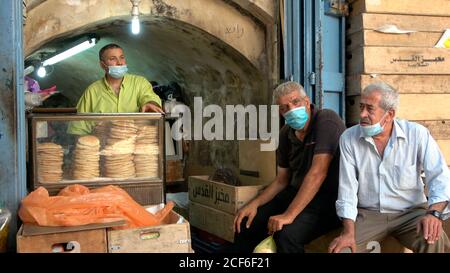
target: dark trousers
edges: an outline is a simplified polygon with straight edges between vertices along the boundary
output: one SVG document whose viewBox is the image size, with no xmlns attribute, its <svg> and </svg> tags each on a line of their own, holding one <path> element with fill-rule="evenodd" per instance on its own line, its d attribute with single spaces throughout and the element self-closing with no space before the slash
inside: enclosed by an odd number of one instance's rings
<svg viewBox="0 0 450 273">
<path fill-rule="evenodd" d="M 277 253 L 304 253 L 304 246 L 316 238 L 340 226 L 340 222 L 335 212 L 334 203 L 335 200 L 325 200 L 330 205 L 317 208 L 318 200 L 313 200 L 312 204 L 304 209 L 295 219 L 290 225 L 284 225 L 281 231 L 275 232 L 274 237 L 277 247 Z M 248 218 L 244 218 L 241 224 L 241 232 L 235 234 L 235 242 L 222 251 L 229 253 L 251 253 L 260 242 L 269 236 L 267 226 L 269 218 L 272 216 L 284 213 L 294 198 L 297 193 L 296 188 L 288 187 L 275 196 L 275 198 L 266 204 L 260 207 L 249 229 L 247 229 L 245 225 Z"/>
</svg>

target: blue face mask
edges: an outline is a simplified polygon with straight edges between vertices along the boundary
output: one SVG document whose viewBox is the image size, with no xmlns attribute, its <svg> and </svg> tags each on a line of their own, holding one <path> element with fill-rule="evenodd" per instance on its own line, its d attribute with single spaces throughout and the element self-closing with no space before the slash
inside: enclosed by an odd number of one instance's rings
<svg viewBox="0 0 450 273">
<path fill-rule="evenodd" d="M 377 135 L 383 132 L 384 130 L 384 126 L 385 125 L 381 126 L 381 121 L 385 116 L 388 113 L 386 112 L 378 123 L 372 125 L 364 126 L 360 126 L 361 129 L 364 136 L 368 137 L 372 137 Z"/>
<path fill-rule="evenodd" d="M 121 65 L 123 66 L 108 66 L 108 74 L 112 77 L 118 79 L 122 78 L 127 73 L 128 69 L 126 65 Z"/>
<path fill-rule="evenodd" d="M 308 120 L 308 114 L 306 110 L 306 107 L 302 106 L 291 110 L 285 113 L 284 116 L 285 119 L 287 124 L 292 128 L 296 130 L 298 130 L 303 129 Z"/>
</svg>

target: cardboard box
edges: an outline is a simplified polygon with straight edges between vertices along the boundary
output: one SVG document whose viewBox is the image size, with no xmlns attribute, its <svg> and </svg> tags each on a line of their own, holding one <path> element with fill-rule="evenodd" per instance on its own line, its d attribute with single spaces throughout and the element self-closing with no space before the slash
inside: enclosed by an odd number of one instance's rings
<svg viewBox="0 0 450 273">
<path fill-rule="evenodd" d="M 234 240 L 234 235 L 233 226 L 235 215 L 228 213 L 212 208 L 206 206 L 195 202 L 190 202 L 189 217 L 191 225 L 195 227 L 210 233 L 228 241 L 233 242 Z"/>
<path fill-rule="evenodd" d="M 261 151 L 261 145 L 270 143 L 268 141 L 256 140 L 244 140 L 239 142 L 239 176 L 242 186 L 234 186 L 219 182 L 213 181 L 208 179 L 209 176 L 189 176 L 188 182 L 189 200 L 189 219 L 191 225 L 208 232 L 228 241 L 233 241 L 234 237 L 233 226 L 234 218 L 237 211 L 258 195 L 265 185 L 269 184 L 276 178 L 276 151 Z"/>
<path fill-rule="evenodd" d="M 264 186 L 263 185 L 251 186 L 234 186 L 210 180 L 208 180 L 208 176 L 190 176 L 188 182 L 189 198 L 190 202 L 194 202 L 232 214 L 234 214 L 243 206 L 254 198 Z"/>
<path fill-rule="evenodd" d="M 261 151 L 261 145 L 270 143 L 268 141 L 254 140 L 241 140 L 239 143 L 239 179 L 246 185 L 266 185 L 271 183 L 276 178 L 276 151 Z"/>
<path fill-rule="evenodd" d="M 172 210 L 163 222 L 163 225 L 122 230 L 107 229 L 108 247 L 108 252 L 111 253 L 192 253 L 190 230 L 189 222 Z M 162 206 L 153 206 L 148 208 L 152 212 L 154 212 Z"/>
<path fill-rule="evenodd" d="M 44 227 L 31 224 L 23 224 L 20 228 L 16 236 L 18 253 L 53 253 L 57 252 L 74 253 L 107 253 L 107 245 L 106 228 L 112 226 L 123 225 L 124 221 L 104 224 L 94 224 L 81 226 L 67 227 Z"/>
</svg>

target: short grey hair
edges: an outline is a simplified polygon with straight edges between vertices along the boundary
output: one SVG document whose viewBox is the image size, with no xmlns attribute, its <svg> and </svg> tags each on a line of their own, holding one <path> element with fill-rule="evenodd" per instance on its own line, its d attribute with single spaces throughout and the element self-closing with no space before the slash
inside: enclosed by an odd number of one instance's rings
<svg viewBox="0 0 450 273">
<path fill-rule="evenodd" d="M 278 102 L 279 98 L 283 96 L 291 93 L 295 91 L 299 92 L 301 97 L 303 98 L 307 96 L 306 92 L 305 92 L 303 87 L 298 83 L 293 81 L 288 81 L 277 86 L 273 93 L 273 104 L 278 104 Z"/>
<path fill-rule="evenodd" d="M 397 91 L 391 86 L 383 82 L 376 82 L 378 83 L 373 83 L 364 88 L 364 89 L 361 94 L 361 96 L 368 96 L 372 94 L 373 92 L 377 92 L 381 94 L 381 96 L 380 107 L 386 111 L 393 110 L 397 110 L 399 103 L 399 95 Z"/>
</svg>

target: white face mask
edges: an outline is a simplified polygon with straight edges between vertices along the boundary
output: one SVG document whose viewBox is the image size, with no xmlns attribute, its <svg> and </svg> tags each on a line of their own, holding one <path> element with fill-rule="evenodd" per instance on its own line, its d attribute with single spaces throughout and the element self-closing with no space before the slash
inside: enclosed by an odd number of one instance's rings
<svg viewBox="0 0 450 273">
<path fill-rule="evenodd" d="M 112 77 L 118 79 L 123 78 L 125 74 L 126 74 L 128 70 L 127 65 L 124 65 L 120 66 L 108 66 L 108 74 Z"/>
<path fill-rule="evenodd" d="M 360 127 L 365 137 L 372 137 L 378 135 L 384 131 L 384 126 L 385 125 L 381 126 L 381 122 L 388 112 L 386 112 L 382 117 L 378 123 L 372 125 L 364 126 L 361 125 Z"/>
</svg>

